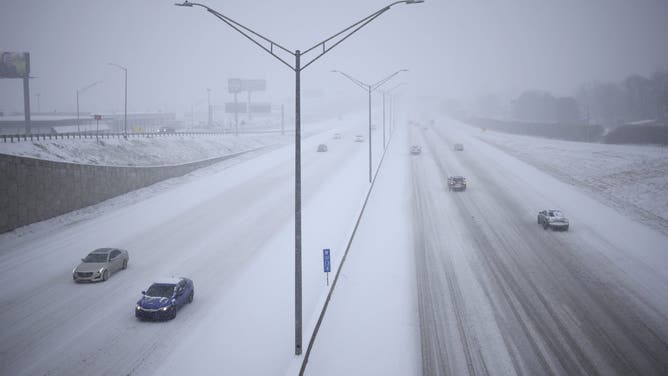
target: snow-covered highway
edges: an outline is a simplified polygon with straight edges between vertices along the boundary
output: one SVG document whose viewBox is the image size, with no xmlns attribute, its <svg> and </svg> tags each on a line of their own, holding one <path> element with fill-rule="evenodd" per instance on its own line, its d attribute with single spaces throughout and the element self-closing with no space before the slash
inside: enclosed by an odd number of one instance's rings
<svg viewBox="0 0 668 376">
<path fill-rule="evenodd" d="M 291 235 L 294 212 L 294 147 L 286 146 L 254 157 L 222 163 L 173 182 L 159 183 L 164 187 L 148 189 L 126 195 L 127 203 L 101 204 L 89 209 L 92 214 L 80 219 L 58 219 L 0 238 L 0 317 L 0 375 L 143 374 L 178 372 L 178 363 L 164 371 L 156 371 L 160 365 L 175 357 L 193 370 L 192 359 L 210 374 L 232 373 L 271 374 L 286 367 L 293 355 L 293 243 Z M 343 140 L 332 140 L 331 131 L 316 135 L 303 141 L 304 269 L 304 318 L 306 323 L 315 312 L 318 298 L 326 288 L 321 281 L 321 248 L 333 249 L 333 268 L 337 264 L 352 223 L 367 189 L 367 144 L 352 142 L 357 122 L 342 123 Z M 195 281 L 195 302 L 181 310 L 175 320 L 162 323 L 139 322 L 133 315 L 134 303 L 153 280 L 164 276 L 189 276 Z M 130 266 L 103 283 L 75 284 L 71 278 L 71 270 L 85 254 L 104 245 L 124 248 L 130 252 Z M 195 338 L 199 344 L 206 340 L 215 343 L 217 357 L 206 362 L 184 356 L 185 350 L 174 350 L 196 330 L 208 332 L 209 336 Z M 260 252 L 271 262 L 258 272 L 256 267 L 249 285 L 245 274 Z M 323 141 L 330 145 L 327 153 L 316 153 L 316 146 Z M 264 362 L 252 362 L 257 354 L 262 354 Z"/>
<path fill-rule="evenodd" d="M 665 253 L 666 236 L 651 227 L 637 222 L 582 191 L 506 153 L 488 141 L 494 136 L 443 118 L 428 126 L 402 126 L 393 136 L 306 369 L 306 375 L 371 374 L 411 375 L 664 374 L 668 373 L 668 258 Z M 0 236 L 0 355 L 0 375 L 82 374 L 119 375 L 243 374 L 254 375 L 296 374 L 303 358 L 294 356 L 293 279 L 293 148 L 287 145 L 229 161 L 82 210 Z M 314 135 L 303 142 L 304 346 L 307 342 L 327 289 L 322 271 L 322 248 L 332 249 L 332 271 L 336 270 L 367 191 L 367 143 L 352 142 L 361 127 L 358 121 L 346 121 L 341 124 L 342 140 L 332 140 L 333 130 Z M 159 323 L 137 321 L 133 314 L 134 303 L 153 278 L 181 275 L 194 278 L 195 302 L 181 310 L 175 320 Z M 102 284 L 74 284 L 70 276 L 73 265 L 91 249 L 112 245 L 130 250 L 130 266 Z M 544 231 L 535 221 L 538 209 L 562 208 L 572 223 L 569 232 Z M 465 192 L 447 192 L 447 175 L 464 175 L 470 184 Z M 422 145 L 422 155 L 411 156 L 409 146 Z M 329 152 L 316 153 L 318 143 L 327 143 Z M 454 143 L 464 143 L 464 152 L 453 151 Z M 376 144 L 375 163 L 380 159 L 380 142 Z"/>
<path fill-rule="evenodd" d="M 668 257 L 665 252 L 668 239 L 658 232 L 632 221 L 577 190 L 477 139 L 474 132 L 481 132 L 448 119 L 432 127 L 412 127 L 410 144 L 423 144 L 423 153 L 412 161 L 415 208 L 414 219 L 423 361 L 423 373 L 427 375 L 535 375 L 544 374 L 567 375 L 665 375 L 668 370 Z M 564 209 L 571 222 L 570 232 L 545 231 L 535 222 L 538 210 L 549 208 Z M 468 178 L 469 186 L 465 192 L 448 192 L 445 182 L 448 175 L 462 175 Z M 464 142 L 465 152 L 453 151 L 453 144 Z"/>
</svg>

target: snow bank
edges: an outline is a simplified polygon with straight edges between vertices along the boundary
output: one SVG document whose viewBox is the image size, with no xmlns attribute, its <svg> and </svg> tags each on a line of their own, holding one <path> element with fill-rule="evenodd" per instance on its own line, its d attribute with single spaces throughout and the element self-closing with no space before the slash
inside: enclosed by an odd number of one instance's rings
<svg viewBox="0 0 668 376">
<path fill-rule="evenodd" d="M 479 139 L 555 177 L 564 182 L 575 186 L 606 205 L 635 220 L 648 225 L 668 235 L 668 166 L 668 151 L 665 147 L 642 145 L 614 145 L 565 141 L 491 132 L 469 127 L 453 120 L 447 120 L 448 124 L 458 125 Z"/>
</svg>

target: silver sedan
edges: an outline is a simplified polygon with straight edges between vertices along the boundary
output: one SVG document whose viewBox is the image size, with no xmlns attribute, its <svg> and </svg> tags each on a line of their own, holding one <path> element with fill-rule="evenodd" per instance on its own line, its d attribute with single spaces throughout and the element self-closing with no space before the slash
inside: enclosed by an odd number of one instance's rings
<svg viewBox="0 0 668 376">
<path fill-rule="evenodd" d="M 78 266 L 74 268 L 72 275 L 75 282 L 82 282 L 105 281 L 115 272 L 126 268 L 129 261 L 129 256 L 127 250 L 112 248 L 101 248 L 93 251 L 86 256 Z"/>
</svg>

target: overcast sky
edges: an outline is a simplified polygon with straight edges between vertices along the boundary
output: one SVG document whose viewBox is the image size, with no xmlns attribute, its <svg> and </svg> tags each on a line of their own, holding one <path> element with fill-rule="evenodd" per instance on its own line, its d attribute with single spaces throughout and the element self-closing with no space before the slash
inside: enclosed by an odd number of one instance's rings
<svg viewBox="0 0 668 376">
<path fill-rule="evenodd" d="M 468 97 L 485 91 L 511 93 L 534 88 L 549 90 L 560 95 L 571 95 L 579 83 L 593 81 L 619 81 L 631 73 L 648 74 L 668 67 L 668 0 L 428 0 L 423 4 L 397 5 L 302 72 L 302 88 L 307 100 L 315 98 L 335 104 L 365 103 L 364 92 L 330 70 L 337 69 L 371 83 L 401 68 L 411 70 L 388 85 L 406 81 L 405 96 Z M 98 80 L 104 81 L 81 96 L 82 111 L 123 111 L 123 72 L 106 64 L 111 61 L 129 68 L 129 112 L 163 110 L 182 114 L 193 106 L 204 107 L 209 87 L 213 104 L 221 104 L 233 98 L 227 92 L 227 78 L 267 78 L 268 92 L 256 95 L 258 100 L 289 104 L 294 98 L 294 72 L 201 8 L 173 7 L 173 0 L 24 0 L 16 1 L 0 0 L 0 51 L 30 52 L 33 78 L 31 84 L 33 112 L 37 110 L 36 96 L 39 92 L 41 111 L 75 111 L 76 90 Z M 211 7 L 291 49 L 304 50 L 389 3 L 385 0 L 243 0 L 202 0 Z M 22 88 L 20 80 L 0 79 L 0 111 L 22 111 Z"/>
</svg>

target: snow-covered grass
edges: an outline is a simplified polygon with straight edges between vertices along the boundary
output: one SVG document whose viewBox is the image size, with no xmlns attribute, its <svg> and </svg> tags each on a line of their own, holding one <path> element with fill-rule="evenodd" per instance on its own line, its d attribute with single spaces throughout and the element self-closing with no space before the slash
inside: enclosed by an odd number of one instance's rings
<svg viewBox="0 0 668 376">
<path fill-rule="evenodd" d="M 575 186 L 603 203 L 636 220 L 668 235 L 668 150 L 664 147 L 649 145 L 614 145 L 566 141 L 500 133 L 480 130 L 452 120 L 446 120 L 449 125 L 458 126 L 483 141 L 495 146 L 507 153 L 551 175 L 568 184 Z"/>
<path fill-rule="evenodd" d="M 294 132 L 286 132 L 282 135 L 278 132 L 267 132 L 269 133 L 204 135 L 156 135 L 152 137 L 131 137 L 127 139 L 117 138 L 52 139 L 14 142 L 0 142 L 0 153 L 55 161 L 96 165 L 121 166 L 154 166 L 179 164 L 214 158 L 242 151 L 254 149 L 264 146 L 281 145 L 294 142 Z M 342 122 L 338 118 L 304 125 L 301 132 L 303 137 L 334 128 Z M 343 121 L 361 122 L 363 118 L 360 114 L 347 116 Z"/>
</svg>

